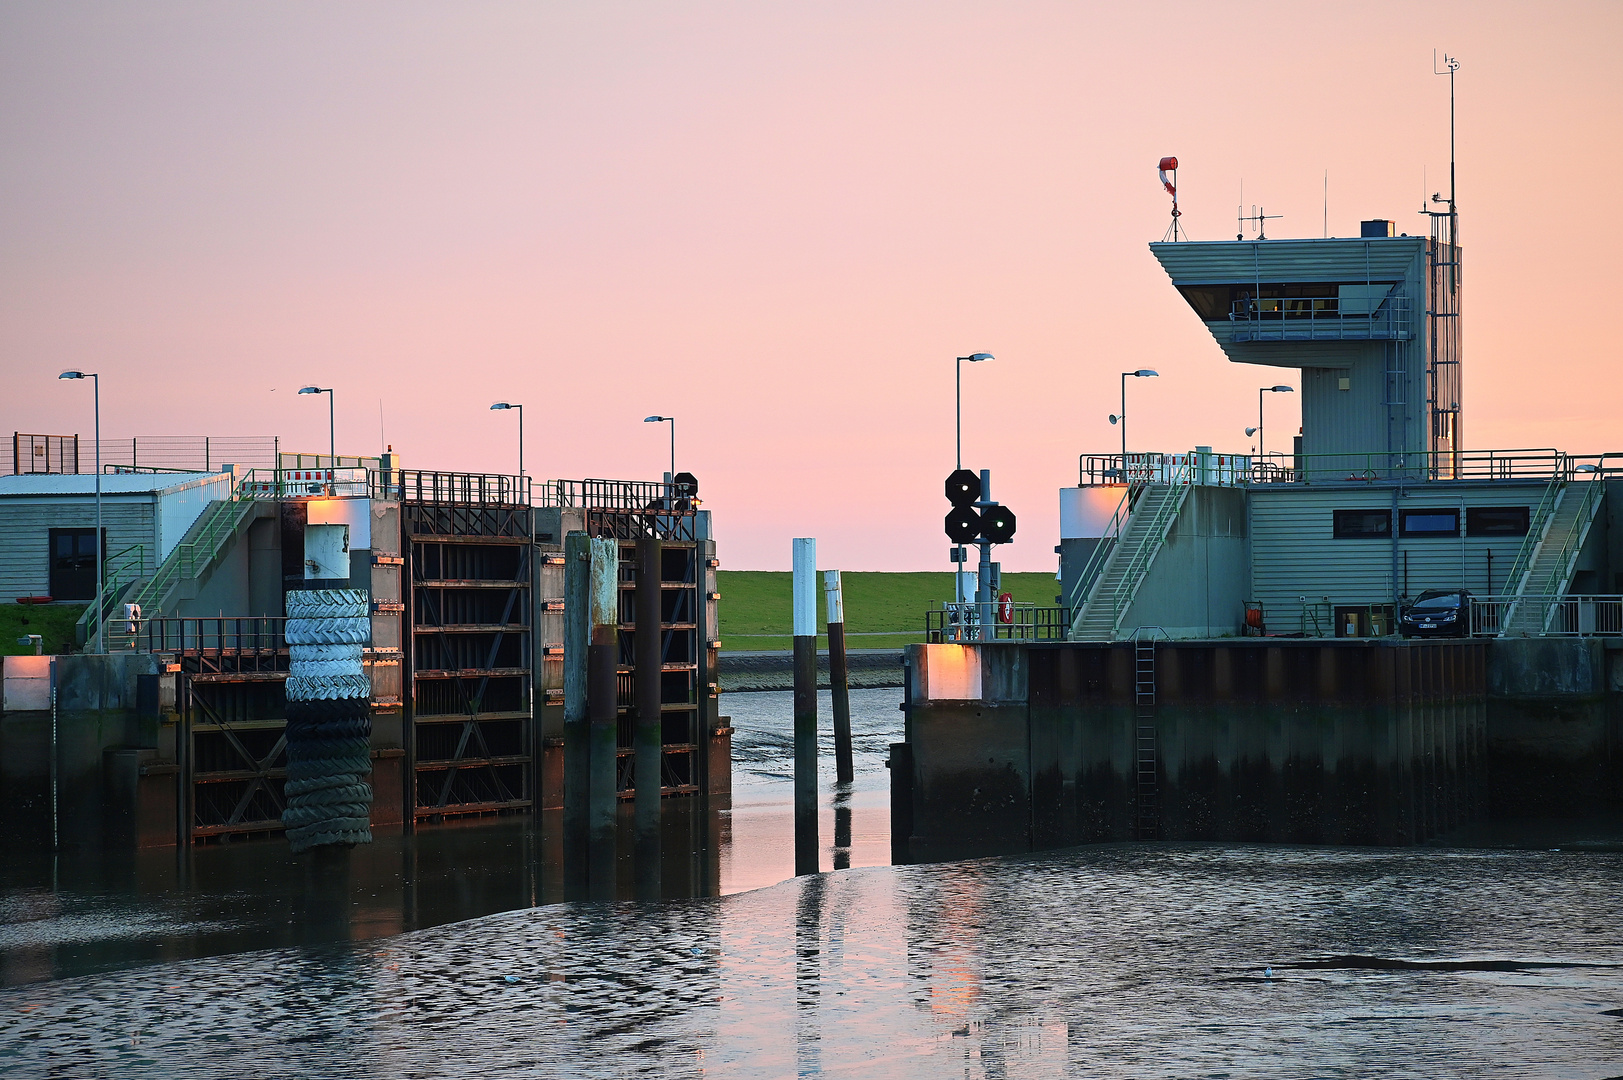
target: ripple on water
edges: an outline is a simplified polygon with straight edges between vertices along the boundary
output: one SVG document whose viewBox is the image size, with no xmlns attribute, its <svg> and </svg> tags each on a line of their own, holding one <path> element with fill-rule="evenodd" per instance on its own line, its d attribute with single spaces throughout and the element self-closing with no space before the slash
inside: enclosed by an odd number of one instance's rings
<svg viewBox="0 0 1623 1080">
<path fill-rule="evenodd" d="M 1607 1012 L 1623 1006 L 1623 944 L 1595 928 L 1619 925 L 1622 855 L 1118 845 L 1018 858 L 820 875 L 737 896 L 646 905 L 566 905 L 501 914 L 361 945 L 261 951 L 1 991 L 0 1063 L 28 1076 L 74 1063 L 75 1074 L 135 1076 L 293 1075 L 304 1076 L 774 1076 L 823 1073 L 869 1076 L 1234 1075 L 1611 1076 L 1623 1071 L 1623 1025 Z"/>
</svg>

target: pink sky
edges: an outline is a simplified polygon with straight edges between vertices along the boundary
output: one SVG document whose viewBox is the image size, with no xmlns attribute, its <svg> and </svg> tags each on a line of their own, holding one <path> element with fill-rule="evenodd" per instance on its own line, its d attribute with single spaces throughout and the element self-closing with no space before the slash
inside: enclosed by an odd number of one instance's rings
<svg viewBox="0 0 1623 1080">
<path fill-rule="evenodd" d="M 515 426 L 490 401 L 526 404 L 526 467 L 537 476 L 658 478 L 667 458 L 665 427 L 640 423 L 651 412 L 677 415 L 679 467 L 697 472 L 730 568 L 787 569 L 791 536 L 818 536 L 822 565 L 858 569 L 947 569 L 941 481 L 952 466 L 952 357 L 985 349 L 998 361 L 966 369 L 966 464 L 994 469 L 994 493 L 1021 516 L 1017 542 L 1000 550 L 1007 570 L 1052 569 L 1057 487 L 1075 482 L 1077 454 L 1116 446 L 1117 373 L 1147 365 L 1163 375 L 1129 387 L 1131 448 L 1247 450 L 1257 390 L 1293 373 L 1228 364 L 1146 250 L 1167 226 L 1155 162 L 1178 155 L 1184 220 L 1196 240 L 1232 237 L 1238 194 L 1281 215 L 1270 236 L 1320 236 L 1326 169 L 1331 235 L 1355 235 L 1359 219 L 1383 215 L 1418 233 L 1422 189 L 1447 190 L 1447 80 L 1431 75 L 1433 48 L 1459 55 L 1459 193 L 1465 249 L 1466 446 L 1623 450 L 1613 265 L 1623 217 L 1611 204 L 1623 127 L 1623 5 L 800 4 L 78 4 L 53 1 L 0 6 L 0 431 L 90 432 L 88 389 L 54 380 L 64 366 L 103 373 L 104 435 L 280 434 L 285 448 L 326 449 L 326 404 L 293 394 L 307 380 L 335 386 L 340 452 L 376 452 L 379 408 L 407 467 L 500 471 L 514 469 Z M 1296 429 L 1295 398 L 1270 398 L 1269 433 Z"/>
</svg>

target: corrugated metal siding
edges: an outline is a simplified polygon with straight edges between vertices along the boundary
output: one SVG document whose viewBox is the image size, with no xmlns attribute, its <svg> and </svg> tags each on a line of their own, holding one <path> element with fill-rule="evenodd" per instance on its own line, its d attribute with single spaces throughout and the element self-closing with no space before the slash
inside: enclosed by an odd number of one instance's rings
<svg viewBox="0 0 1623 1080">
<path fill-rule="evenodd" d="M 0 603 L 12 603 L 20 596 L 45 595 L 49 590 L 49 528 L 94 528 L 96 519 L 94 499 L 47 497 L 43 498 L 11 498 L 0 501 Z M 104 493 L 102 517 L 110 556 L 134 544 L 146 545 L 143 560 L 145 573 L 152 572 L 155 532 L 152 496 L 115 496 L 109 499 Z"/>
<path fill-rule="evenodd" d="M 1252 598 L 1262 602 L 1269 632 L 1286 633 L 1302 631 L 1302 596 L 1315 603 L 1328 596 L 1332 605 L 1385 604 L 1403 587 L 1404 552 L 1408 554 L 1408 587 L 1410 596 L 1429 588 L 1465 587 L 1479 593 L 1488 593 L 1487 551 L 1494 551 L 1495 589 L 1499 591 L 1522 538 L 1397 538 L 1397 579 L 1394 583 L 1393 540 L 1334 539 L 1333 511 L 1339 509 L 1392 509 L 1397 530 L 1396 510 L 1440 507 L 1479 506 L 1536 506 L 1543 491 L 1542 485 L 1431 485 L 1412 487 L 1395 501 L 1390 487 L 1348 488 L 1316 491 L 1299 488 L 1251 492 Z"/>
<path fill-rule="evenodd" d="M 210 484 L 225 484 L 229 478 L 227 473 L 155 473 L 127 474 L 111 473 L 102 475 L 101 487 L 104 498 L 109 494 L 145 494 L 163 491 L 175 491 Z M 96 487 L 94 473 L 86 474 L 33 474 L 0 476 L 0 497 L 64 495 L 93 495 Z"/>
<path fill-rule="evenodd" d="M 1151 243 L 1152 252 L 1175 283 L 1197 284 L 1366 280 L 1396 280 L 1406 277 L 1425 249 L 1425 237 L 1396 238 Z"/>
</svg>

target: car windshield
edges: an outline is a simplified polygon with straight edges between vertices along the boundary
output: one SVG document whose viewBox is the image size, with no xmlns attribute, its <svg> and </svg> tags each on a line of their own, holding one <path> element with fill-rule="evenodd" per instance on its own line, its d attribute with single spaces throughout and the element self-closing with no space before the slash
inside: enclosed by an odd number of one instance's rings
<svg viewBox="0 0 1623 1080">
<path fill-rule="evenodd" d="M 1457 592 L 1437 595 L 1423 595 L 1411 606 L 1416 610 L 1451 610 L 1460 607 L 1460 596 Z"/>
</svg>

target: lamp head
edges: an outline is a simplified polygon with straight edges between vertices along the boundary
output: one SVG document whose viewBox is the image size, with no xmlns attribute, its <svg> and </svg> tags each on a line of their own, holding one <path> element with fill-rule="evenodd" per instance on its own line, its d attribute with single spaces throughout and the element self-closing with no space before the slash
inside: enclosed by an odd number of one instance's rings
<svg viewBox="0 0 1623 1080">
<path fill-rule="evenodd" d="M 322 388 L 311 385 L 300 388 L 297 393 L 300 395 L 313 394 L 318 394 L 324 392 Z"/>
<path fill-rule="evenodd" d="M 500 402 L 494 403 L 490 406 L 490 410 L 507 410 L 515 407 L 511 404 L 506 402 Z"/>
<path fill-rule="evenodd" d="M 1114 425 L 1120 422 L 1124 417 L 1113 414 L 1109 416 L 1109 422 Z"/>
<path fill-rule="evenodd" d="M 1255 435 L 1260 429 L 1256 427 L 1247 427 L 1244 434 L 1248 437 Z"/>
<path fill-rule="evenodd" d="M 675 418 L 658 415 L 652 415 L 654 416 L 649 416 L 644 419 L 645 423 L 661 422 L 671 420 Z"/>
<path fill-rule="evenodd" d="M 1158 377 L 1158 372 L 1152 369 L 1139 369 L 1129 374 L 1135 377 Z"/>
<path fill-rule="evenodd" d="M 984 352 L 978 352 L 968 357 L 969 362 L 977 362 L 993 360 L 995 358 L 992 354 Z"/>
<path fill-rule="evenodd" d="M 63 371 L 59 376 L 59 380 L 75 380 L 85 378 L 86 374 L 80 371 L 74 370 Z"/>
<path fill-rule="evenodd" d="M 1294 392 L 1294 388 L 1287 385 L 1276 385 L 1265 389 L 1270 392 Z"/>
</svg>

